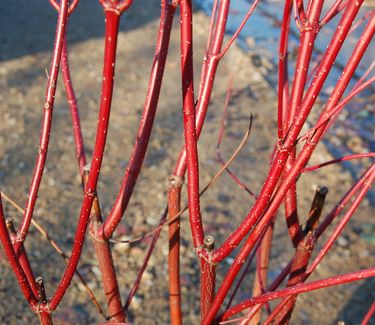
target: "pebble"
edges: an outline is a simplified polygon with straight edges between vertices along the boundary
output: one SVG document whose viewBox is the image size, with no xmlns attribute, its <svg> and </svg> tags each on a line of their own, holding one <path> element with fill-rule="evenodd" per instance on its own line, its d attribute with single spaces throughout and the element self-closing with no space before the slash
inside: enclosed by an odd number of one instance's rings
<svg viewBox="0 0 375 325">
<path fill-rule="evenodd" d="M 140 298 L 139 297 L 135 295 L 132 300 L 131 304 L 131 308 L 134 310 L 136 310 L 140 308 L 141 306 L 141 302 L 142 302 Z"/>
<path fill-rule="evenodd" d="M 113 247 L 113 249 L 116 253 L 121 254 L 128 253 L 130 250 L 130 243 L 126 242 L 118 242 L 120 243 L 116 243 Z M 118 238 L 121 241 L 126 241 L 130 240 L 130 237 L 128 236 L 123 235 Z"/>
<path fill-rule="evenodd" d="M 228 257 L 224 260 L 226 264 L 231 265 L 233 264 L 234 260 L 234 258 L 230 257 Z"/>
<path fill-rule="evenodd" d="M 349 240 L 342 236 L 341 236 L 339 237 L 338 237 L 336 241 L 338 246 L 343 248 L 347 248 L 349 245 Z"/>
<path fill-rule="evenodd" d="M 146 219 L 146 223 L 149 225 L 154 226 L 158 225 L 159 221 L 159 220 L 153 217 L 147 217 Z"/>
<path fill-rule="evenodd" d="M 142 259 L 144 255 L 144 251 L 140 248 L 138 247 L 134 247 L 133 249 L 132 247 L 130 254 L 131 252 L 131 256 L 137 260 L 140 259 Z"/>
</svg>

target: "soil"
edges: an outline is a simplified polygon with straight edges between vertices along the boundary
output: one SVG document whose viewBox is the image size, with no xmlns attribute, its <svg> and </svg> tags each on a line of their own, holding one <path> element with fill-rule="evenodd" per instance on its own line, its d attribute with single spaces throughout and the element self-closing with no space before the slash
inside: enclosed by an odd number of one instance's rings
<svg viewBox="0 0 375 325">
<path fill-rule="evenodd" d="M 1 117 L 0 140 L 0 188 L 23 207 L 25 201 L 37 150 L 46 81 L 46 73 L 51 55 L 56 14 L 45 2 L 3 0 L 0 6 L 0 25 L 3 32 L 0 38 L 0 101 Z M 220 167 L 216 157 L 215 149 L 226 91 L 230 78 L 234 76 L 233 95 L 229 104 L 222 150 L 223 157 L 229 157 L 241 140 L 246 129 L 250 112 L 255 116 L 250 140 L 232 164 L 232 169 L 254 192 L 258 192 L 266 175 L 276 133 L 276 92 L 261 72 L 266 70 L 260 63 L 234 46 L 220 65 L 205 127 L 199 142 L 201 184 L 207 183 Z M 157 0 L 134 1 L 132 9 L 124 15 L 119 41 L 116 82 L 108 141 L 98 191 L 104 215 L 109 212 L 130 154 L 143 106 L 156 38 L 160 6 Z M 140 178 L 117 235 L 130 236 L 150 230 L 157 224 L 166 202 L 167 179 L 183 141 L 182 132 L 178 18 L 176 18 L 155 126 Z M 71 248 L 82 196 L 78 177 L 70 119 L 62 85 L 59 81 L 54 112 L 53 129 L 47 163 L 35 212 L 35 219 L 48 228 L 50 234 L 67 253 Z M 69 24 L 69 44 L 72 79 L 77 93 L 87 153 L 91 154 L 96 129 L 101 80 L 104 21 L 99 3 L 82 0 Z M 348 324 L 358 324 L 375 298 L 375 280 L 368 280 L 300 295 L 291 324 L 334 324 L 341 320 Z M 316 279 L 357 270 L 375 265 L 374 242 L 372 238 L 374 208 L 365 200 L 338 241 L 310 279 Z M 135 324 L 169 324 L 167 271 L 166 257 L 168 252 L 167 233 L 163 231 L 139 290 L 130 307 L 129 320 Z M 225 173 L 201 200 L 206 232 L 215 235 L 218 246 L 246 215 L 254 200 L 234 183 Z M 328 212 L 353 182 L 351 174 L 338 165 L 333 165 L 316 172 L 303 174 L 299 183 L 299 206 L 301 221 L 305 220 L 317 184 L 328 186 L 329 192 L 324 212 Z M 192 245 L 186 214 L 182 218 L 181 270 L 184 320 L 186 324 L 199 324 L 198 266 Z M 0 324 L 38 324 L 38 319 L 28 308 L 5 258 L 1 254 L 0 297 Z M 33 270 L 45 278 L 47 294 L 53 293 L 65 267 L 65 263 L 33 227 L 26 243 Z M 54 315 L 54 324 L 96 324 L 104 321 L 88 298 L 82 286 L 75 280 Z M 114 255 L 123 299 L 125 299 L 143 259 L 148 241 L 129 246 L 114 245 Z M 276 223 L 269 278 L 274 277 L 287 262 L 293 253 L 281 211 Z M 79 267 L 101 304 L 105 306 L 100 283 L 100 276 L 91 243 L 87 240 Z M 195 29 L 194 52 L 197 81 L 210 21 L 202 12 L 196 12 L 194 16 Z M 320 145 L 309 163 L 316 164 L 332 158 L 324 146 Z M 253 268 L 235 300 L 242 300 L 251 293 Z M 21 216 L 11 205 L 4 203 L 6 216 L 14 219 L 17 226 Z M 218 284 L 233 260 L 229 256 L 218 269 Z M 324 235 L 316 250 L 324 244 Z"/>
</svg>

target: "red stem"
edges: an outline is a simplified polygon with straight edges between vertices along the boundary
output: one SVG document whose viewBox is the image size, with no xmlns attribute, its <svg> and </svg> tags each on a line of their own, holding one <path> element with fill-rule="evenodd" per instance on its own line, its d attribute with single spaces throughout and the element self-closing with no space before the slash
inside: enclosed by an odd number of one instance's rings
<svg viewBox="0 0 375 325">
<path fill-rule="evenodd" d="M 295 6 L 298 11 L 299 20 L 303 26 L 307 25 L 307 28 L 302 28 L 301 30 L 300 43 L 291 93 L 286 119 L 284 122 L 283 129 L 288 130 L 293 122 L 301 104 L 308 76 L 308 72 L 314 47 L 314 44 L 317 33 L 308 32 L 308 30 L 318 28 L 312 24 L 318 23 L 318 20 L 314 21 L 307 21 L 305 15 L 302 1 L 299 0 L 295 2 Z M 296 182 L 294 182 L 286 193 L 285 200 L 285 215 L 290 236 L 294 246 L 296 247 L 300 238 L 300 233 L 297 208 L 297 189 Z M 296 153 L 296 149 L 293 148 L 288 158 L 285 166 L 284 175 L 288 175 L 289 172 L 295 160 Z"/>
<path fill-rule="evenodd" d="M 15 242 L 17 243 L 13 244 L 15 253 L 16 253 L 17 258 L 22 268 L 25 273 L 29 283 L 33 291 L 34 295 L 37 295 L 37 289 L 35 283 L 35 276 L 31 267 L 26 250 L 23 243 L 21 242 Z M 14 242 L 13 236 L 10 236 L 11 240 Z"/>
<path fill-rule="evenodd" d="M 327 52 L 321 64 L 322 74 L 318 74 L 315 79 L 315 84 L 311 85 L 297 117 L 292 125 L 283 147 L 277 154 L 259 198 L 245 220 L 235 232 L 231 234 L 224 244 L 220 248 L 214 252 L 212 257 L 214 262 L 219 262 L 233 250 L 255 224 L 258 219 L 266 208 L 266 212 L 263 217 L 255 227 L 239 253 L 227 274 L 215 298 L 213 305 L 204 322 L 206 324 L 210 323 L 214 318 L 235 278 L 253 247 L 262 232 L 269 224 L 272 217 L 278 208 L 286 193 L 311 155 L 319 138 L 314 138 L 312 142 L 307 143 L 297 159 L 293 167 L 279 188 L 276 194 L 273 198 L 268 208 L 267 205 L 274 187 L 269 188 L 270 184 L 275 185 L 281 172 L 289 153 L 294 146 L 290 141 L 295 139 L 303 124 L 302 123 L 301 117 L 306 118 L 311 108 L 308 104 L 313 103 L 316 95 L 311 93 L 318 84 L 320 88 L 324 79 L 323 74 L 330 70 L 328 65 L 326 69 L 326 63 L 333 59 L 341 46 L 342 37 L 349 29 L 350 25 L 359 9 L 356 2 L 348 7 L 341 26 L 343 34 L 338 35 L 336 33 L 331 43 L 337 46 L 332 46 L 332 52 Z M 345 70 L 334 91 L 330 101 L 324 111 L 329 111 L 329 109 L 335 106 L 340 99 L 359 61 L 368 45 L 373 33 L 371 34 L 372 27 L 368 26 L 364 32 L 364 36 L 352 56 Z M 317 2 L 312 3 L 311 12 L 313 13 L 314 21 L 318 19 L 322 4 Z"/>
<path fill-rule="evenodd" d="M 351 160 L 355 159 L 364 158 L 371 158 L 375 157 L 375 152 L 369 152 L 371 153 L 367 153 L 355 154 L 346 156 L 336 159 L 332 160 L 316 165 L 308 167 L 306 167 L 303 169 L 302 169 L 301 173 L 313 171 L 326 166 L 333 164 Z"/>
<path fill-rule="evenodd" d="M 200 209 L 199 186 L 199 168 L 197 146 L 197 141 L 195 119 L 194 90 L 193 63 L 193 52 L 192 48 L 193 44 L 192 25 L 192 7 L 191 0 L 182 0 L 180 5 L 181 17 L 181 63 L 182 85 L 183 104 L 184 132 L 185 144 L 187 159 L 187 168 L 188 172 L 187 181 L 188 195 L 189 217 L 194 246 L 199 247 L 203 244 L 204 236 Z"/>
<path fill-rule="evenodd" d="M 330 50 L 326 52 L 313 81 L 308 89 L 299 111 L 294 121 L 282 146 L 278 146 L 278 151 L 271 167 L 264 185 L 257 200 L 245 219 L 241 224 L 227 239 L 222 246 L 215 250 L 213 254 L 213 261 L 219 262 L 229 255 L 233 250 L 253 227 L 268 205 L 269 200 L 282 172 L 289 154 L 294 146 L 299 133 L 316 99 L 317 95 L 321 89 L 326 78 L 340 49 L 351 24 L 357 13 L 360 7 L 353 2 L 347 8 L 340 22 L 340 29 L 342 33 L 336 33 L 331 41 L 329 46 Z M 318 20 L 318 15 L 316 12 L 314 22 Z M 314 1 L 314 6 L 318 6 L 318 1 Z"/>
<path fill-rule="evenodd" d="M 348 2 L 349 1 L 345 0 L 345 2 L 343 5 L 344 0 L 337 0 L 339 1 L 335 1 L 335 2 L 328 12 L 326 14 L 321 20 L 320 24 L 323 26 L 329 22 L 331 20 L 344 9 Z"/>
<path fill-rule="evenodd" d="M 161 80 L 159 73 L 163 76 L 164 72 L 165 62 L 167 58 L 170 37 L 175 9 L 179 2 L 173 2 L 174 6 L 170 6 L 168 1 L 166 5 L 163 1 L 162 4 L 162 9 L 161 13 L 159 31 L 156 49 L 155 52 L 153 68 L 151 72 L 150 82 L 155 87 L 160 89 L 161 86 L 154 83 Z M 140 284 L 142 277 L 160 234 L 161 228 L 153 234 L 153 238 L 146 255 L 142 266 L 139 270 L 135 281 L 130 291 L 126 301 L 124 309 L 127 310 Z M 167 210 L 165 210 L 159 224 L 163 224 L 167 215 Z M 150 94 L 156 93 L 150 85 L 149 90 Z M 147 112 L 143 121 L 149 120 Z M 153 78 L 155 78 L 155 82 L 151 80 Z M 150 101 L 150 103 L 154 103 L 154 101 Z M 156 108 L 156 101 L 155 103 L 155 110 Z M 110 219 L 108 217 L 108 224 Z M 148 112 L 150 112 L 149 108 Z"/>
<path fill-rule="evenodd" d="M 226 26 L 227 18 L 229 11 L 230 0 L 224 0 L 219 3 L 218 16 L 216 20 L 215 29 L 208 53 L 206 54 L 202 70 L 201 85 L 196 108 L 196 136 L 199 138 L 207 112 L 208 105 L 210 101 L 212 91 L 215 79 L 217 68 L 220 60 L 219 56 L 223 42 Z M 179 155 L 178 160 L 174 169 L 173 174 L 181 177 L 184 176 L 186 169 L 186 151 L 184 146 Z"/>
<path fill-rule="evenodd" d="M 260 296 L 254 297 L 239 304 L 230 309 L 222 315 L 222 320 L 226 320 L 235 314 L 239 313 L 241 311 L 257 304 L 263 304 L 272 300 L 279 299 L 288 296 L 312 291 L 336 285 L 340 285 L 351 282 L 361 280 L 375 276 L 375 268 L 370 268 L 368 269 L 346 274 L 331 277 L 297 285 L 272 292 L 268 292 Z"/>
<path fill-rule="evenodd" d="M 328 215 L 325 220 L 316 231 L 314 235 L 317 240 L 332 221 L 334 216 L 336 216 L 345 206 L 351 197 L 360 189 L 360 192 L 355 200 L 325 245 L 308 269 L 302 276 L 302 281 L 305 281 L 308 277 L 315 269 L 319 264 L 332 246 L 333 243 L 341 232 L 351 217 L 366 194 L 375 177 L 375 164 L 373 164 L 361 177 L 357 183 L 352 187 Z M 269 323 L 280 312 L 285 304 L 289 303 L 290 299 L 289 298 L 282 301 L 268 318 Z"/>
<path fill-rule="evenodd" d="M 35 310 L 38 304 L 38 300 L 34 293 L 32 289 L 25 273 L 19 262 L 18 258 L 14 250 L 11 239 L 9 235 L 7 227 L 5 221 L 2 203 L 1 196 L 1 191 L 0 194 L 0 239 L 9 263 L 15 275 L 21 289 L 23 293 L 31 308 Z"/>
<path fill-rule="evenodd" d="M 103 157 L 107 134 L 110 111 L 112 99 L 116 54 L 117 40 L 120 14 L 113 10 L 107 10 L 105 13 L 106 22 L 105 43 L 102 91 L 95 145 L 93 155 L 90 171 L 81 208 L 80 217 L 78 223 L 71 256 L 62 278 L 57 288 L 55 293 L 51 299 L 49 308 L 53 310 L 57 307 L 70 284 L 80 258 L 88 224 L 92 204 L 95 197 L 97 183 L 99 175 Z"/>
<path fill-rule="evenodd" d="M 268 270 L 271 247 L 273 235 L 274 226 L 274 222 L 272 222 L 269 227 L 265 230 L 265 234 L 261 241 L 260 247 L 256 250 L 257 254 L 257 263 L 254 281 L 253 290 L 252 292 L 254 297 L 263 293 L 264 293 L 268 278 Z M 260 322 L 262 313 L 260 309 L 253 317 L 253 319 L 249 323 L 249 325 L 256 325 Z"/>
<path fill-rule="evenodd" d="M 354 90 L 352 90 L 352 92 L 333 108 L 330 110 L 329 114 L 320 117 L 316 125 L 300 137 L 299 140 L 304 140 L 311 136 L 314 132 L 320 128 L 328 122 L 330 122 L 330 126 L 332 124 L 330 120 L 331 119 L 352 99 L 359 93 L 369 86 L 371 83 L 375 81 L 375 76 L 370 79 L 359 86 Z"/>
<path fill-rule="evenodd" d="M 318 239 L 332 222 L 335 217 L 344 209 L 346 205 L 353 196 L 362 188 L 364 183 L 368 178 L 371 172 L 371 166 L 351 188 L 336 205 L 319 226 L 315 232 L 316 239 Z M 279 286 L 290 271 L 292 260 L 281 272 L 278 276 L 267 289 L 268 292 L 273 291 Z M 246 317 L 251 317 L 251 315 L 255 313 L 261 307 L 261 303 L 251 309 Z M 271 316 L 278 313 L 272 312 Z"/>
<path fill-rule="evenodd" d="M 287 0 L 285 1 L 283 17 L 281 27 L 279 49 L 278 72 L 278 135 L 278 139 L 280 143 L 285 135 L 286 129 L 283 128 L 288 125 L 284 121 L 287 115 L 287 108 L 289 101 L 289 93 L 288 70 L 288 46 L 290 23 L 292 4 L 292 0 Z"/>
<path fill-rule="evenodd" d="M 169 253 L 168 257 L 169 273 L 169 300 L 171 324 L 176 325 L 182 324 L 181 301 L 180 274 L 180 218 L 169 224 Z M 171 219 L 179 213 L 180 209 L 181 193 L 181 188 L 184 181 L 179 177 L 172 175 L 170 178 L 170 184 L 168 192 L 168 218 Z"/>
<path fill-rule="evenodd" d="M 70 73 L 66 37 L 63 44 L 61 60 L 61 68 L 67 99 L 68 104 L 70 109 L 73 128 L 73 132 L 75 141 L 76 149 L 76 155 L 80 173 L 81 177 L 83 177 L 84 167 L 87 163 L 85 154 L 83 137 L 82 133 L 77 101 L 74 90 Z"/>
<path fill-rule="evenodd" d="M 145 155 L 148 145 L 153 125 L 157 107 L 168 52 L 170 36 L 175 11 L 178 3 L 170 4 L 168 0 L 163 0 L 162 5 L 159 30 L 149 84 L 141 120 L 139 127 L 138 132 L 129 163 L 128 163 L 121 187 L 110 213 L 98 231 L 98 235 L 106 239 L 110 238 L 120 221 L 126 209 L 140 173 Z"/>
<path fill-rule="evenodd" d="M 110 245 L 108 241 L 102 240 L 95 237 L 95 231 L 102 222 L 101 212 L 97 195 L 96 193 L 92 206 L 91 211 L 90 229 L 92 237 L 92 241 L 97 258 L 98 263 L 102 276 L 102 282 L 103 288 L 107 301 L 109 317 L 109 321 L 124 322 L 126 318 L 122 308 L 121 298 L 118 286 L 117 278 Z M 61 66 L 68 104 L 70 108 L 73 128 L 73 132 L 76 146 L 76 154 L 83 187 L 85 186 L 88 176 L 88 171 L 86 168 L 86 159 L 79 115 L 77 102 L 70 74 L 67 49 L 67 41 L 65 37 L 62 54 L 61 62 Z"/>
<path fill-rule="evenodd" d="M 91 209 L 90 229 L 89 229 L 97 259 L 99 268 L 102 276 L 102 283 L 104 292 L 107 302 L 109 318 L 108 319 L 112 322 L 125 322 L 126 316 L 122 307 L 121 297 L 118 285 L 117 277 L 110 244 L 108 240 L 104 240 L 96 237 L 97 229 L 102 223 L 102 216 L 98 198 L 96 193 Z M 86 184 L 88 179 L 88 170 L 85 170 L 84 177 L 84 184 Z"/>
<path fill-rule="evenodd" d="M 371 306 L 363 319 L 361 323 L 361 325 L 368 325 L 372 317 L 375 312 L 375 301 Z"/>
<path fill-rule="evenodd" d="M 299 282 L 304 282 L 311 274 L 321 262 L 323 258 L 327 253 L 352 216 L 365 196 L 375 178 L 375 164 L 373 164 L 369 171 L 370 174 L 367 180 L 365 180 L 365 184 L 347 212 L 326 243 L 320 251 L 318 255 L 305 273 L 301 274 L 299 278 Z M 291 310 L 292 307 L 296 298 L 296 294 L 293 298 L 291 297 L 282 301 L 276 309 L 281 313 L 285 306 L 287 310 Z M 268 321 L 270 323 L 275 315 L 281 315 L 274 312 L 269 317 Z M 286 315 L 290 317 L 290 312 Z"/>
<path fill-rule="evenodd" d="M 59 72 L 59 68 L 62 50 L 64 40 L 65 30 L 68 14 L 68 0 L 62 0 L 58 18 L 53 54 L 50 69 L 50 74 L 48 80 L 46 92 L 46 98 L 44 106 L 44 113 L 41 130 L 39 147 L 33 174 L 25 207 L 25 211 L 22 222 L 18 231 L 17 240 L 20 241 L 24 241 L 27 235 L 30 225 L 34 209 L 36 202 L 40 184 L 42 179 L 44 169 L 47 156 L 49 140 L 51 131 L 52 118 L 57 82 Z"/>
</svg>

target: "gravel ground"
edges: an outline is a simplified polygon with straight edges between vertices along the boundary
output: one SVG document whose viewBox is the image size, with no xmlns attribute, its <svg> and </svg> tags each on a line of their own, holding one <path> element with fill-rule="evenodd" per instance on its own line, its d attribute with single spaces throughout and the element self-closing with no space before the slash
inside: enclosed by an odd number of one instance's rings
<svg viewBox="0 0 375 325">
<path fill-rule="evenodd" d="M 46 79 L 45 70 L 49 65 L 56 14 L 44 2 L 38 1 L 32 5 L 26 0 L 16 2 L 5 0 L 0 5 L 0 26 L 4 32 L 0 37 L 0 101 L 1 117 L 0 140 L 0 175 L 1 189 L 23 206 L 32 172 L 38 141 Z M 250 188 L 258 192 L 265 177 L 276 131 L 276 97 L 273 89 L 262 75 L 263 66 L 234 46 L 220 66 L 206 125 L 199 143 L 201 181 L 204 185 L 219 168 L 215 153 L 215 146 L 226 91 L 231 74 L 235 76 L 222 150 L 223 157 L 229 157 L 240 141 L 246 129 L 250 111 L 255 116 L 251 138 L 231 167 Z M 124 17 L 119 42 L 116 82 L 108 143 L 98 190 L 104 214 L 108 213 L 120 184 L 120 179 L 130 153 L 144 101 L 158 23 L 159 6 L 156 0 L 135 1 L 133 8 Z M 182 126 L 179 64 L 178 19 L 176 19 L 156 123 L 141 177 L 118 233 L 124 236 L 149 230 L 156 225 L 165 205 L 167 179 L 182 143 Z M 50 234 L 67 251 L 71 248 L 81 197 L 68 110 L 65 103 L 63 88 L 60 83 L 57 92 L 52 135 L 47 164 L 34 217 L 50 230 Z M 101 78 L 103 19 L 99 4 L 82 0 L 72 18 L 69 37 L 72 76 L 78 97 L 87 152 L 92 152 L 97 117 Z M 332 324 L 343 319 L 348 324 L 358 324 L 374 298 L 375 281 L 370 280 L 300 296 L 291 324 Z M 316 271 L 312 279 L 353 271 L 374 265 L 373 223 L 370 217 L 375 210 L 366 199 L 341 238 Z M 136 324 L 168 324 L 167 244 L 167 235 L 164 230 L 138 292 L 130 308 L 130 320 Z M 202 199 L 202 209 L 207 233 L 214 234 L 219 243 L 245 217 L 254 200 L 234 184 L 228 175 L 223 175 Z M 302 176 L 299 184 L 301 220 L 305 220 L 316 185 L 326 185 L 330 188 L 325 211 L 329 211 L 353 181 L 350 172 L 336 165 Z M 186 324 L 199 324 L 198 287 L 198 267 L 191 241 L 185 214 L 182 223 L 182 262 L 181 270 L 184 320 Z M 38 320 L 27 308 L 14 277 L 5 259 L 0 257 L 0 314 L 1 324 L 38 324 Z M 35 274 L 45 277 L 47 294 L 52 294 L 65 267 L 63 261 L 33 228 L 26 244 Z M 75 280 L 54 317 L 55 324 L 96 324 L 103 320 Z M 130 247 L 113 246 L 122 295 L 124 300 L 144 257 L 147 241 Z M 275 229 L 275 244 L 272 252 L 270 278 L 293 256 L 284 222 L 280 214 Z M 91 245 L 88 241 L 84 248 L 80 269 L 103 306 L 99 272 Z M 195 56 L 197 77 L 207 35 L 208 19 L 198 11 L 195 15 Z M 310 164 L 322 162 L 331 158 L 326 148 L 320 145 Z M 252 272 L 239 293 L 239 299 L 244 299 L 251 289 Z M 5 203 L 5 214 L 18 222 L 21 218 L 15 209 Z M 218 271 L 219 282 L 231 262 L 229 256 Z M 324 244 L 324 236 L 317 246 Z"/>
</svg>

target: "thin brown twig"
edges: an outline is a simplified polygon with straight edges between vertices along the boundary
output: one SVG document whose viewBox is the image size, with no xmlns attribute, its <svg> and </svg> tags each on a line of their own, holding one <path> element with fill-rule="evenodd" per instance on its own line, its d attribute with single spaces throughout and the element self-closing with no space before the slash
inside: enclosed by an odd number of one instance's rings
<svg viewBox="0 0 375 325">
<path fill-rule="evenodd" d="M 252 126 L 253 116 L 254 115 L 250 114 L 249 125 L 247 130 L 242 140 L 236 149 L 231 156 L 227 161 L 218 171 L 211 179 L 204 188 L 200 191 L 199 195 L 202 196 L 215 182 L 232 162 L 237 156 L 246 143 L 250 135 Z M 117 243 L 127 243 L 132 244 L 143 240 L 173 222 L 177 219 L 188 209 L 187 204 L 183 209 L 172 218 L 165 222 L 160 225 L 149 232 L 144 234 L 137 237 L 132 238 L 128 240 L 119 240 L 114 238 L 110 239 L 110 242 Z"/>
<path fill-rule="evenodd" d="M 234 76 L 232 75 L 229 82 L 226 95 L 222 114 L 219 131 L 216 148 L 216 151 L 217 157 L 221 165 L 224 165 L 225 163 L 220 150 L 221 145 L 225 129 L 225 121 L 227 117 L 228 106 L 231 98 L 233 87 Z M 241 181 L 229 167 L 225 168 L 225 169 L 229 175 L 233 180 L 241 189 L 245 190 L 248 194 L 256 199 L 256 194 L 247 187 L 245 183 Z"/>
</svg>

